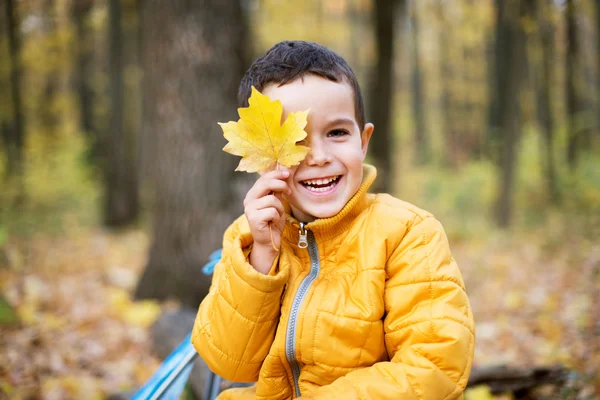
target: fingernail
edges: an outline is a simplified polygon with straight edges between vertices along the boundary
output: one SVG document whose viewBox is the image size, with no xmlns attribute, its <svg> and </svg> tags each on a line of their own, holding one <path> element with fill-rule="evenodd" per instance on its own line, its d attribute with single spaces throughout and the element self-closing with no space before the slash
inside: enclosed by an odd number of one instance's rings
<svg viewBox="0 0 600 400">
<path fill-rule="evenodd" d="M 290 176 L 289 175 L 289 171 L 286 170 L 282 170 L 281 172 L 281 176 L 286 177 Z"/>
</svg>

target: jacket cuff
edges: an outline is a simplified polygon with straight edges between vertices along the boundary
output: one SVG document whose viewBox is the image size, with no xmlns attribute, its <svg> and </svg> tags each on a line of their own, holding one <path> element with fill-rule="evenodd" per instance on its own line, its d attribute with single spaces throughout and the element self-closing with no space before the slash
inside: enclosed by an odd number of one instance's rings
<svg viewBox="0 0 600 400">
<path fill-rule="evenodd" d="M 278 253 L 267 275 L 261 273 L 255 270 L 248 260 L 249 249 L 253 242 L 252 234 L 248 233 L 243 233 L 234 239 L 233 248 L 234 249 L 231 255 L 231 264 L 236 275 L 242 280 L 257 290 L 268 293 L 282 290 L 288 278 L 288 268 L 279 269 L 279 259 L 280 253 Z"/>
</svg>

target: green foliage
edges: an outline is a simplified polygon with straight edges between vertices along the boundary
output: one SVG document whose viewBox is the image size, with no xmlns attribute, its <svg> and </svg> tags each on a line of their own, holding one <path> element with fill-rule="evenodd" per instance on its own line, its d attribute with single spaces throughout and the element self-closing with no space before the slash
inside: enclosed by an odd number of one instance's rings
<svg viewBox="0 0 600 400">
<path fill-rule="evenodd" d="M 0 296 L 0 327 L 11 326 L 17 325 L 19 323 L 19 319 L 17 313 L 13 309 L 9 303 L 3 298 L 5 297 Z"/>
<path fill-rule="evenodd" d="M 10 234 L 29 235 L 41 231 L 59 232 L 74 224 L 78 225 L 94 223 L 97 219 L 97 202 L 99 191 L 98 184 L 93 178 L 91 169 L 84 159 L 87 147 L 82 135 L 75 131 L 65 132 L 57 137 L 50 138 L 38 132 L 30 132 L 25 153 L 24 178 L 22 182 L 11 180 L 4 185 L 5 190 L 0 193 L 0 218 L 3 222 L 5 231 Z M 19 193 L 24 188 L 24 199 Z M 0 177 L 4 174 L 0 167 Z"/>
<path fill-rule="evenodd" d="M 487 218 L 490 206 L 495 196 L 495 168 L 491 162 L 482 161 L 468 163 L 459 171 L 429 166 L 418 168 L 414 167 L 402 173 L 402 181 L 399 196 L 403 199 L 410 202 L 435 214 L 443 223 L 449 235 L 456 237 L 469 237 L 476 236 L 490 229 L 491 221 Z"/>
<path fill-rule="evenodd" d="M 514 196 L 514 230 L 536 230 L 552 226 L 557 232 L 563 232 L 566 227 L 580 230 L 586 237 L 599 237 L 600 231 L 600 155 L 587 154 L 582 157 L 576 171 L 570 171 L 565 163 L 557 158 L 557 182 L 562 200 L 559 206 L 553 205 L 547 189 L 542 156 L 543 145 L 539 132 L 529 128 L 520 142 Z M 398 172 L 400 182 L 397 196 L 435 214 L 443 223 L 450 236 L 461 239 L 472 239 L 484 234 L 491 234 L 494 227 L 492 215 L 498 187 L 498 175 L 496 165 L 490 161 L 483 160 L 479 161 L 474 160 L 457 169 L 452 169 L 430 165 L 421 167 L 412 166 L 405 161 Z"/>
</svg>

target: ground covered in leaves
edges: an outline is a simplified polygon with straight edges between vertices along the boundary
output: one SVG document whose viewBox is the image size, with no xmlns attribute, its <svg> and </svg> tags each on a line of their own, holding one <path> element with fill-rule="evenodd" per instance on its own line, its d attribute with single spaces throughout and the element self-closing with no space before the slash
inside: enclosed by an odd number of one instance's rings
<svg viewBox="0 0 600 400">
<path fill-rule="evenodd" d="M 133 388 L 146 380 L 159 363 L 151 354 L 149 328 L 162 308 L 175 306 L 148 302 L 132 302 L 130 295 L 145 263 L 149 240 L 144 232 L 135 230 L 122 233 L 110 233 L 100 230 L 79 230 L 59 237 L 42 235 L 21 240 L 11 238 L 4 243 L 0 256 L 0 306 L 10 305 L 16 311 L 19 321 L 11 321 L 4 311 L 0 339 L 0 399 L 100 399 L 111 393 Z M 599 398 L 600 354 L 600 314 L 597 310 L 600 302 L 600 244 L 561 227 L 555 232 L 545 231 L 515 234 L 494 234 L 478 239 L 452 241 L 453 251 L 464 275 L 477 324 L 476 365 L 504 364 L 522 366 L 562 364 L 574 370 L 586 384 L 577 398 Z"/>
</svg>

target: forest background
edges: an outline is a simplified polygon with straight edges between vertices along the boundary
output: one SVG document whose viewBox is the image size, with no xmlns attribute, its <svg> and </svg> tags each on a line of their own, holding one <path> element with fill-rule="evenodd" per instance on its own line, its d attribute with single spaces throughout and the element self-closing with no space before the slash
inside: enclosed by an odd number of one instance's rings
<svg viewBox="0 0 600 400">
<path fill-rule="evenodd" d="M 387 191 L 434 213 L 443 222 L 467 286 L 477 325 L 475 368 L 497 365 L 525 368 L 561 365 L 570 371 L 560 390 L 542 389 L 536 397 L 598 398 L 600 394 L 600 155 L 600 0 L 310 0 L 299 2 L 271 0 L 215 0 L 199 2 L 175 0 L 1 0 L 0 15 L 0 398 L 99 398 L 140 385 L 160 362 L 151 346 L 150 328 L 162 312 L 197 308 L 210 282 L 199 270 L 219 244 L 225 227 L 241 212 L 241 200 L 253 177 L 234 172 L 237 159 L 220 151 L 225 143 L 217 123 L 236 119 L 236 89 L 242 75 L 253 59 L 279 40 L 300 39 L 320 42 L 344 56 L 357 74 L 367 101 L 367 118 L 376 125 L 368 159 L 379 168 L 377 191 Z M 470 398 L 491 398 L 488 386 L 470 390 Z"/>
</svg>

